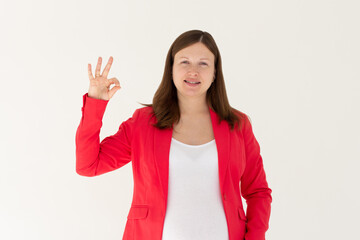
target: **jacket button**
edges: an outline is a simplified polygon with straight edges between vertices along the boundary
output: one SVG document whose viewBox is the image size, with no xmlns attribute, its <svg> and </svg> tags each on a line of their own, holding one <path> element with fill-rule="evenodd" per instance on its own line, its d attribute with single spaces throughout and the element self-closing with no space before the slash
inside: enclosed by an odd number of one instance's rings
<svg viewBox="0 0 360 240">
<path fill-rule="evenodd" d="M 226 195 L 224 193 L 223 197 L 225 201 L 226 199 Z"/>
</svg>

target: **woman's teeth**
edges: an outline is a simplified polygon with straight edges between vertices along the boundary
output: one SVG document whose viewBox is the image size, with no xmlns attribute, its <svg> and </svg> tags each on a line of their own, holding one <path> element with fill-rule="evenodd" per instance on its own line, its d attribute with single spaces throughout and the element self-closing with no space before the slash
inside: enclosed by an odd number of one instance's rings
<svg viewBox="0 0 360 240">
<path fill-rule="evenodd" d="M 189 83 L 196 84 L 197 84 L 201 82 L 193 82 L 185 80 L 185 81 Z"/>
</svg>

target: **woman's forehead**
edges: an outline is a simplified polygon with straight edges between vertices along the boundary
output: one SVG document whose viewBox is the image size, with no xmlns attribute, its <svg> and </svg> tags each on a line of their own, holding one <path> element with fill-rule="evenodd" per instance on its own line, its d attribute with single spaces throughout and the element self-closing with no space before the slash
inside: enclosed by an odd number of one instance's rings
<svg viewBox="0 0 360 240">
<path fill-rule="evenodd" d="M 177 53 L 176 53 L 174 58 L 179 59 L 183 59 L 181 58 L 188 59 L 196 59 L 205 60 L 209 60 L 209 61 L 214 59 L 214 56 L 212 52 L 208 50 L 207 51 L 201 50 L 200 51 L 198 50 L 193 51 L 191 50 L 181 51 L 181 50 Z"/>
</svg>

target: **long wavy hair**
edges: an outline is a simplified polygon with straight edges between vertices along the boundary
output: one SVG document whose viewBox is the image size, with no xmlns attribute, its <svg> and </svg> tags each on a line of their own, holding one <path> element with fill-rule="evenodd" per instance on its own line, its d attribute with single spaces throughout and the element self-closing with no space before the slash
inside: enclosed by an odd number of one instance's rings
<svg viewBox="0 0 360 240">
<path fill-rule="evenodd" d="M 206 101 L 212 110 L 218 114 L 220 123 L 223 120 L 227 121 L 232 131 L 236 124 L 240 129 L 243 123 L 243 119 L 248 116 L 244 113 L 230 106 L 226 92 L 225 84 L 222 71 L 222 65 L 220 53 L 213 37 L 207 32 L 199 30 L 190 30 L 178 36 L 169 49 L 166 60 L 162 80 L 154 96 L 151 104 L 139 103 L 142 105 L 148 107 L 152 107 L 152 117 L 156 117 L 156 123 L 152 125 L 160 129 L 172 128 L 173 124 L 179 122 L 180 118 L 180 112 L 177 95 L 177 90 L 172 79 L 172 71 L 175 54 L 182 49 L 198 42 L 202 43 L 215 55 L 215 79 L 207 91 L 206 96 Z"/>
</svg>

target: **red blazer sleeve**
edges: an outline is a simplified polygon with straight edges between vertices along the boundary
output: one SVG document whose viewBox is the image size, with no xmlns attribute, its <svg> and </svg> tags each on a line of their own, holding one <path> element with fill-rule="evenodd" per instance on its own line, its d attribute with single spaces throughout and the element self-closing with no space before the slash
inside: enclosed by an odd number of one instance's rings
<svg viewBox="0 0 360 240">
<path fill-rule="evenodd" d="M 241 179 L 241 193 L 247 204 L 247 231 L 245 235 L 245 240 L 265 240 L 265 232 L 267 232 L 270 215 L 272 198 L 271 194 L 272 190 L 268 186 L 265 173 L 259 144 L 254 135 L 251 123 L 246 115 L 244 124 L 243 133 L 245 145 L 246 163 L 246 167 Z"/>
<path fill-rule="evenodd" d="M 119 168 L 123 166 L 131 161 L 131 142 L 133 130 L 135 125 L 135 121 L 138 111 L 135 111 L 132 117 L 121 123 L 117 132 L 113 135 L 106 137 L 100 142 L 99 136 L 102 123 L 102 119 L 109 100 L 96 99 L 89 97 L 87 93 L 82 96 L 83 98 L 82 117 L 76 132 L 75 143 L 76 141 L 76 172 L 80 175 L 90 177 L 100 175 Z"/>
</svg>

